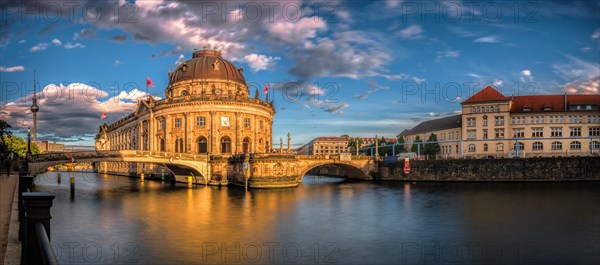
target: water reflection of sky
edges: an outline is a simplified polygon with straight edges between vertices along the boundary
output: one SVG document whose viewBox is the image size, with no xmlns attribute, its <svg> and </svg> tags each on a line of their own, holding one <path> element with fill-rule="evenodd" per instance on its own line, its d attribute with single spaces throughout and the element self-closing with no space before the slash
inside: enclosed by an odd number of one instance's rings
<svg viewBox="0 0 600 265">
<path fill-rule="evenodd" d="M 527 253 L 533 253 L 525 259 L 534 263 L 581 263 L 585 261 L 600 261 L 600 257 L 592 250 L 600 246 L 597 238 L 589 235 L 599 235 L 600 211 L 597 206 L 599 183 L 502 183 L 448 183 L 348 182 L 343 179 L 322 177 L 306 178 L 299 188 L 246 190 L 236 187 L 214 187 L 200 186 L 189 189 L 183 184 L 174 185 L 148 180 L 142 184 L 136 179 L 90 173 L 76 175 L 76 197 L 70 201 L 68 174 L 63 172 L 61 184 L 57 184 L 55 171 L 37 179 L 35 190 L 53 192 L 56 196 L 52 212 L 52 238 L 62 263 L 121 263 L 128 261 L 144 264 L 223 263 L 321 263 L 328 262 L 364 264 L 402 263 L 415 264 L 513 263 Z M 484 259 L 482 250 L 475 248 L 473 257 L 466 255 L 470 247 L 485 247 L 491 244 L 504 252 L 500 257 Z M 78 242 L 73 255 L 69 256 L 68 246 Z M 96 260 L 92 254 L 98 245 L 102 252 Z M 554 255 L 554 260 L 539 252 Z"/>
</svg>

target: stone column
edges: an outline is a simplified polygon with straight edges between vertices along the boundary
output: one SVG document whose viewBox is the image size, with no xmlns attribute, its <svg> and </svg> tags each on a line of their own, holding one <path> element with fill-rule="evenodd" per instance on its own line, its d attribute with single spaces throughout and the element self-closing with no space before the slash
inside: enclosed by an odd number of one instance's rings
<svg viewBox="0 0 600 265">
<path fill-rule="evenodd" d="M 182 151 L 182 153 L 187 153 L 189 149 L 188 146 L 189 140 L 188 142 L 189 132 L 189 120 L 188 122 L 189 116 L 190 116 L 188 112 L 184 112 L 186 113 L 183 113 L 184 117 L 183 121 L 184 123 L 184 135 L 183 139 L 184 143 L 184 148 Z"/>
<path fill-rule="evenodd" d="M 214 137 L 215 133 L 214 129 L 215 127 L 213 123 L 214 119 L 214 114 L 211 110 L 211 112 L 209 112 L 209 127 L 208 146 L 208 153 L 210 154 L 214 153 Z"/>
<path fill-rule="evenodd" d="M 239 128 L 241 128 L 241 126 L 239 124 L 239 120 L 240 120 L 238 112 L 235 112 L 234 116 L 235 128 L 234 126 L 235 134 L 235 143 L 233 153 L 236 154 L 240 151 L 242 150 L 240 146 L 240 137 Z"/>
<path fill-rule="evenodd" d="M 164 131 L 165 143 L 165 152 L 172 152 L 171 136 L 172 118 L 170 114 L 165 116 L 165 127 Z"/>
</svg>

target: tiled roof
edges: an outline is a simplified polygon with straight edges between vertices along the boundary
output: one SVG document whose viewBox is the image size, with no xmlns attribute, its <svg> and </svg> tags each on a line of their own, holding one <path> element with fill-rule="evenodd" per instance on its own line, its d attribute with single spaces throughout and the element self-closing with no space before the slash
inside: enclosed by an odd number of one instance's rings
<svg viewBox="0 0 600 265">
<path fill-rule="evenodd" d="M 454 128 L 461 128 L 462 122 L 462 115 L 455 115 L 447 117 L 431 120 L 425 121 L 419 124 L 413 128 L 408 130 L 404 130 L 400 135 L 410 135 L 431 132 L 439 130 L 442 130 Z"/>
<path fill-rule="evenodd" d="M 486 87 L 469 98 L 461 103 L 461 104 L 468 103 L 483 102 L 498 101 L 503 101 L 508 100 L 511 98 L 505 96 L 492 87 L 490 86 L 486 86 Z"/>
<path fill-rule="evenodd" d="M 522 96 L 516 96 L 512 97 L 512 105 L 510 111 L 512 113 L 535 112 L 560 112 L 569 111 L 569 105 L 575 104 L 576 105 L 593 105 L 600 106 L 600 95 L 568 95 L 565 94 L 561 95 L 544 95 Z"/>
<path fill-rule="evenodd" d="M 349 139 L 346 137 L 326 136 L 328 137 L 318 137 L 312 140 L 315 142 L 324 141 L 334 141 L 347 142 Z"/>
</svg>

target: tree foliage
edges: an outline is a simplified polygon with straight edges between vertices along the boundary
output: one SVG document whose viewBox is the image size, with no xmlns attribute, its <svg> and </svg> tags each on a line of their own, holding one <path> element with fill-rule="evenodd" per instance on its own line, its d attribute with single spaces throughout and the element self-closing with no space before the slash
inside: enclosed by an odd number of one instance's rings
<svg viewBox="0 0 600 265">
<path fill-rule="evenodd" d="M 433 155 L 437 155 L 440 151 L 440 146 L 437 142 L 437 135 L 432 133 L 429 137 L 426 144 L 425 143 L 424 150 L 425 154 L 435 156 Z M 432 143 L 435 142 L 437 143 Z"/>
<path fill-rule="evenodd" d="M 6 142 L 5 141 L 5 136 L 7 137 L 11 137 L 12 135 L 11 130 L 10 132 L 11 125 L 6 122 L 7 121 L 1 120 L 0 121 L 0 156 L 5 157 L 8 153 L 8 147 Z"/>
<path fill-rule="evenodd" d="M 8 136 L 4 135 L 3 137 L 2 135 L 2 142 L 5 143 L 6 147 L 6 154 L 8 154 L 12 153 L 20 157 L 25 157 L 27 153 L 27 142 L 21 138 L 14 136 Z M 36 143 L 32 142 L 31 145 L 31 150 L 32 154 L 42 154 L 42 150 L 38 147 Z"/>
<path fill-rule="evenodd" d="M 417 135 L 415 139 L 411 148 L 411 152 L 418 153 L 419 155 L 423 154 L 423 148 L 422 144 L 420 144 L 420 149 L 419 151 L 419 145 L 418 143 L 422 143 L 422 139 L 421 141 L 420 136 Z M 419 152 L 420 150 L 420 153 Z"/>
</svg>

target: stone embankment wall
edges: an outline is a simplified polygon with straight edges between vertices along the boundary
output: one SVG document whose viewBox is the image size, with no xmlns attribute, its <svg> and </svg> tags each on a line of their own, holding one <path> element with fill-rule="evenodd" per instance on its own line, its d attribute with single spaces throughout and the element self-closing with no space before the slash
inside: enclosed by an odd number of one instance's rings
<svg viewBox="0 0 600 265">
<path fill-rule="evenodd" d="M 600 180 L 600 157 L 572 157 L 550 158 L 538 158 L 486 159 L 422 160 L 410 160 L 410 173 L 405 174 L 403 170 L 404 161 L 399 161 L 393 164 L 386 164 L 380 161 L 379 171 L 375 179 L 386 180 L 431 181 L 567 181 Z"/>
</svg>

